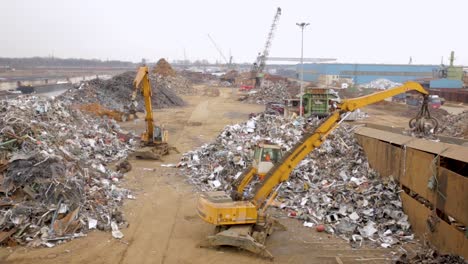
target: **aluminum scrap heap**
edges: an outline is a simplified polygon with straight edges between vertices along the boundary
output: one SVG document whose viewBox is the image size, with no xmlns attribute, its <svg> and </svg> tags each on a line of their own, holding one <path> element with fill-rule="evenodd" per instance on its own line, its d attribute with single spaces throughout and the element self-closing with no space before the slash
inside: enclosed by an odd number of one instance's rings
<svg viewBox="0 0 468 264">
<path fill-rule="evenodd" d="M 399 86 L 403 85 L 402 84 L 397 82 L 392 82 L 391 80 L 385 79 L 377 79 L 365 84 L 359 85 L 360 88 L 375 89 L 383 90 Z"/>
<path fill-rule="evenodd" d="M 75 104 L 87 104 L 98 103 L 109 109 L 123 112 L 127 112 L 131 104 L 131 95 L 134 90 L 133 81 L 136 75 L 136 71 L 127 71 L 108 80 L 95 79 L 84 83 L 77 89 L 72 89 L 58 97 L 62 100 Z M 184 106 L 185 102 L 178 96 L 174 90 L 177 86 L 182 84 L 177 83 L 178 79 L 174 78 L 163 80 L 159 77 L 151 74 L 150 78 L 152 85 L 153 93 L 152 100 L 153 108 L 164 108 L 178 106 Z M 145 111 L 143 96 L 138 92 L 136 101 L 138 102 L 137 111 Z"/>
<path fill-rule="evenodd" d="M 370 167 L 366 157 L 353 135 L 354 126 L 342 123 L 320 147 L 313 152 L 296 167 L 290 178 L 282 188 L 277 199 L 278 206 L 292 217 L 302 220 L 306 226 L 326 223 L 328 232 L 336 234 L 356 246 L 368 241 L 374 242 L 383 247 L 388 247 L 413 239 L 407 215 L 404 214 L 398 193 L 400 190 L 398 184 L 390 178 L 382 178 Z M 262 114 L 249 120 L 245 123 L 227 126 L 214 142 L 205 145 L 195 150 L 184 154 L 179 165 L 184 174 L 188 176 L 188 181 L 203 191 L 223 190 L 228 192 L 231 188 L 230 184 L 251 163 L 252 151 L 257 143 L 262 140 L 267 140 L 280 145 L 286 152 L 301 138 L 304 131 L 318 126 L 320 120 L 314 119 L 306 123 L 300 119 L 290 120 L 281 117 Z M 246 191 L 251 192 L 253 184 Z"/>
<path fill-rule="evenodd" d="M 12 245 L 18 244 L 32 246 L 52 246 L 56 243 L 82 235 L 91 229 L 110 230 L 112 226 L 118 226 L 125 223 L 120 209 L 123 200 L 131 194 L 125 189 L 118 187 L 118 182 L 124 175 L 105 167 L 111 162 L 125 159 L 129 151 L 133 149 L 133 135 L 124 133 L 114 120 L 98 119 L 83 115 L 80 111 L 72 109 L 70 105 L 61 101 L 36 97 L 19 97 L 13 100 L 0 101 L 0 159 L 1 163 L 0 182 L 1 205 L 0 210 L 0 223 L 1 243 Z"/>
</svg>

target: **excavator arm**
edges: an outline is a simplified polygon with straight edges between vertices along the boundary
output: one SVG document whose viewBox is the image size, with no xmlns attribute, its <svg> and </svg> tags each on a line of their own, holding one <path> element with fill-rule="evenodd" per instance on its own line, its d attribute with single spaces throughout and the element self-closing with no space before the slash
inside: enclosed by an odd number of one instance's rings
<svg viewBox="0 0 468 264">
<path fill-rule="evenodd" d="M 357 109 L 383 100 L 401 93 L 413 90 L 423 94 L 426 98 L 429 93 L 418 83 L 414 82 L 407 82 L 401 86 L 357 98 L 343 100 L 338 106 L 338 109 L 333 112 L 315 131 L 305 134 L 301 140 L 289 152 L 284 155 L 282 160 L 275 165 L 267 174 L 263 182 L 255 189 L 254 193 L 253 202 L 257 208 L 268 206 L 270 203 L 263 204 L 271 194 L 276 195 L 277 185 L 287 180 L 294 169 L 305 157 L 324 142 L 326 138 L 344 119 L 340 118 L 341 114 L 353 111 Z"/>
<path fill-rule="evenodd" d="M 244 170 L 243 172 L 236 181 L 234 181 L 232 185 L 234 193 L 233 192 L 233 197 L 241 197 L 243 192 L 245 188 L 251 181 L 257 173 L 257 169 L 255 167 L 251 166 Z"/>
<path fill-rule="evenodd" d="M 137 92 L 141 87 L 141 91 L 144 98 L 145 105 L 146 115 L 145 119 L 147 128 L 145 133 L 142 136 L 142 140 L 147 143 L 152 143 L 153 139 L 154 131 L 154 122 L 153 117 L 152 104 L 151 100 L 152 92 L 150 83 L 149 78 L 149 70 L 147 66 L 139 67 L 137 74 L 133 82 L 134 87 L 134 91 L 132 95 L 132 101 L 135 101 Z"/>
<path fill-rule="evenodd" d="M 253 200 L 257 207 L 257 208 L 261 207 L 263 203 L 275 188 L 279 184 L 287 180 L 290 174 L 299 163 L 311 152 L 322 144 L 326 137 L 333 129 L 337 127 L 337 124 L 340 119 L 340 111 L 337 110 L 328 117 L 314 132 L 305 134 L 301 140 L 287 153 L 283 157 L 267 174 L 263 182 L 256 188 Z"/>
</svg>

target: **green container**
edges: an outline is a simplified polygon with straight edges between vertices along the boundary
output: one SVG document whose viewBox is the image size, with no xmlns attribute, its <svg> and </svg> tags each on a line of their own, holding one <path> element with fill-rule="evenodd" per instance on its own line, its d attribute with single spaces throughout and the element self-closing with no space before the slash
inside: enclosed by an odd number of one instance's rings
<svg viewBox="0 0 468 264">
<path fill-rule="evenodd" d="M 449 66 L 447 70 L 447 79 L 456 80 L 462 80 L 463 76 L 463 69 L 462 67 L 450 66 Z"/>
<path fill-rule="evenodd" d="M 304 115 L 309 116 L 313 115 L 316 116 L 327 116 L 330 111 L 330 100 L 337 99 L 337 96 L 328 92 L 328 91 L 319 90 L 315 91 L 308 92 L 304 94 L 303 99 Z"/>
</svg>

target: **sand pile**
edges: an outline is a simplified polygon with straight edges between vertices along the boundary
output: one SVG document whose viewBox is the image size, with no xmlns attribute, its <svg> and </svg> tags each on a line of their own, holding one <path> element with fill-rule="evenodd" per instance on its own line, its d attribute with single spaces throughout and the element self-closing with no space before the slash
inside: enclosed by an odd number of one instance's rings
<svg viewBox="0 0 468 264">
<path fill-rule="evenodd" d="M 153 69 L 152 72 L 154 74 L 162 76 L 176 76 L 176 72 L 168 62 L 163 58 L 161 58 L 157 63 Z"/>
</svg>

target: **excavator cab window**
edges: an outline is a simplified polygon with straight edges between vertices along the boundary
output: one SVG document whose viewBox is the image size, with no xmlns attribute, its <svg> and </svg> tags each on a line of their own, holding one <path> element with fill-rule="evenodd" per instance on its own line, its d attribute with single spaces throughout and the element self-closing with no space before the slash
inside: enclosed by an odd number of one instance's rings
<svg viewBox="0 0 468 264">
<path fill-rule="evenodd" d="M 158 126 L 154 126 L 154 135 L 153 133 L 154 139 L 152 140 L 160 142 L 162 141 L 162 131 L 160 127 Z"/>
<path fill-rule="evenodd" d="M 254 160 L 259 161 L 260 159 L 260 154 L 261 156 L 262 149 L 258 147 L 255 148 L 254 156 Z"/>
<path fill-rule="evenodd" d="M 261 161 L 264 162 L 269 162 L 276 163 L 280 160 L 281 156 L 281 152 L 280 149 L 278 149 L 264 148 L 262 151 L 262 157 Z"/>
</svg>

